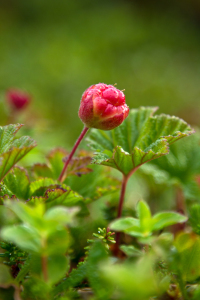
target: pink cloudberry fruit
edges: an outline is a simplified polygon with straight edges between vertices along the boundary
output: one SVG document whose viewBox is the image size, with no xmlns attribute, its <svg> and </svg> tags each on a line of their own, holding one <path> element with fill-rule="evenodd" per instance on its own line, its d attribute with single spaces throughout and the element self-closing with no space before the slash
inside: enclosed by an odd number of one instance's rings
<svg viewBox="0 0 200 300">
<path fill-rule="evenodd" d="M 103 83 L 99 83 L 91 86 L 83 93 L 78 114 L 80 118 L 87 128 L 95 128 L 103 130 L 109 130 L 113 129 L 121 124 L 125 120 L 129 113 L 129 108 L 125 102 L 125 96 L 123 92 L 119 90 L 115 87 L 111 85 L 107 85 Z"/>
<path fill-rule="evenodd" d="M 30 95 L 20 90 L 16 89 L 12 89 L 8 90 L 6 95 L 7 99 L 8 102 L 11 107 L 16 110 L 20 110 L 23 109 L 29 104 L 30 100 Z"/>
</svg>

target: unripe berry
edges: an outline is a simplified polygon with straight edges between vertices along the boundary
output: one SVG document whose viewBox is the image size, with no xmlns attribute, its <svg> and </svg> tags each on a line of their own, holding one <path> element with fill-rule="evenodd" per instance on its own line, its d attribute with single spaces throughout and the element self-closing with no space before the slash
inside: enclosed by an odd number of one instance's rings
<svg viewBox="0 0 200 300">
<path fill-rule="evenodd" d="M 7 96 L 7 100 L 9 104 L 13 109 L 18 110 L 24 109 L 29 103 L 30 101 L 30 95 L 26 93 L 16 89 L 10 89 L 9 91 L 8 89 L 6 96 Z"/>
<path fill-rule="evenodd" d="M 78 115 L 87 128 L 95 128 L 105 130 L 109 130 L 113 129 L 121 124 L 125 119 L 128 115 L 129 109 L 125 102 L 125 96 L 123 92 L 111 85 L 107 85 L 103 83 L 101 83 L 94 85 L 90 86 L 83 94 L 81 101 Z"/>
</svg>

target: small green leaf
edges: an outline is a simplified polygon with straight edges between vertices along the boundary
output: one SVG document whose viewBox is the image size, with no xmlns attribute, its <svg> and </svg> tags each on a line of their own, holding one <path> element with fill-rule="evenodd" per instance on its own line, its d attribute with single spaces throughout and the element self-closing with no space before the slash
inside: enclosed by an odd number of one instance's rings
<svg viewBox="0 0 200 300">
<path fill-rule="evenodd" d="M 200 241 L 199 236 L 198 236 L 193 233 L 184 233 L 179 235 L 178 235 L 175 241 L 175 247 L 177 248 L 178 252 L 176 256 L 176 258 L 174 262 L 174 268 L 176 272 L 181 272 L 181 275 L 184 281 L 191 281 L 197 279 L 200 275 Z"/>
<path fill-rule="evenodd" d="M 61 255 L 55 254 L 57 255 L 52 255 L 48 257 L 48 262 L 47 266 L 48 274 L 48 282 L 52 284 L 56 283 L 65 276 L 69 268 L 69 262 L 68 258 L 63 255 Z"/>
<path fill-rule="evenodd" d="M 56 206 L 50 209 L 48 209 L 44 216 L 44 219 L 47 220 L 51 220 L 56 221 L 60 224 L 65 225 L 70 223 L 73 218 L 77 213 L 79 210 L 79 208 L 77 207 L 69 208 Z"/>
<path fill-rule="evenodd" d="M 5 206 L 9 208 L 11 210 L 26 224 L 33 226 L 33 228 L 37 228 L 39 229 L 43 228 L 44 224 L 43 220 L 43 216 L 45 211 L 45 207 L 44 203 L 39 203 L 35 206 L 33 207 L 27 204 L 21 202 L 13 201 L 6 201 L 5 204 Z"/>
<path fill-rule="evenodd" d="M 109 228 L 112 230 L 118 231 L 122 231 L 126 230 L 130 228 L 136 228 L 136 230 L 139 229 L 139 220 L 131 217 L 125 217 L 127 218 L 122 218 L 115 220 L 114 221 L 110 223 Z"/>
<path fill-rule="evenodd" d="M 10 271 L 8 267 L 9 266 L 6 266 L 2 264 L 0 264 L 0 286 L 6 286 L 12 284 L 14 281 L 10 273 Z"/>
<path fill-rule="evenodd" d="M 29 151 L 33 149 L 36 145 L 35 141 L 30 138 L 25 136 L 20 138 L 15 138 L 16 131 L 17 132 L 22 126 L 21 124 L 18 124 L 14 125 L 10 125 L 2 127 L 0 125 L 0 180 L 2 180 L 5 176 L 16 163 L 26 155 Z"/>
<path fill-rule="evenodd" d="M 162 213 L 157 213 L 157 214 L 153 216 L 152 221 L 152 229 L 153 231 L 163 229 L 163 228 L 177 223 L 181 223 L 186 222 L 188 218 L 185 216 L 175 212 L 160 212 Z"/>
<path fill-rule="evenodd" d="M 142 255 L 144 253 L 140 250 L 139 250 L 132 245 L 121 245 L 120 248 L 127 256 L 132 257 L 137 257 Z"/>
<path fill-rule="evenodd" d="M 32 227 L 24 225 L 18 225 L 16 226 L 8 226 L 3 228 L 1 232 L 1 236 L 4 240 L 15 243 L 18 246 L 23 250 L 27 251 L 40 252 L 41 248 L 42 248 L 40 238 L 38 232 Z"/>
<path fill-rule="evenodd" d="M 89 146 L 96 151 L 93 163 L 100 164 L 112 167 L 126 175 L 130 174 L 140 166 L 145 163 L 169 153 L 168 147 L 174 142 L 186 136 L 190 135 L 193 131 L 189 125 L 182 120 L 173 116 L 164 115 L 164 114 L 154 117 L 152 116 L 156 109 L 157 108 L 145 107 L 131 110 L 127 119 L 118 127 L 110 131 L 101 131 L 96 129 L 92 129 L 88 138 Z"/>
<path fill-rule="evenodd" d="M 144 234 L 146 231 L 147 235 L 150 231 L 151 233 L 151 225 L 152 221 L 150 208 L 149 207 L 147 203 L 143 201 L 139 201 L 139 202 L 136 209 L 138 217 L 139 217 L 140 227 Z"/>
<path fill-rule="evenodd" d="M 185 222 L 187 219 L 187 217 L 177 213 L 173 212 L 162 212 L 157 214 L 152 217 L 151 218 L 151 214 L 148 204 L 143 201 L 139 201 L 137 206 L 136 208 L 137 214 L 139 219 L 131 218 L 133 217 L 121 218 L 113 221 L 109 226 L 110 229 L 117 231 L 121 231 L 130 235 L 133 236 L 139 237 L 146 238 L 151 236 L 152 232 L 157 230 L 162 229 L 167 226 L 181 222 Z"/>
<path fill-rule="evenodd" d="M 189 222 L 192 227 L 193 231 L 197 234 L 200 235 L 200 205 L 198 204 L 196 204 L 191 207 L 190 212 Z"/>
<path fill-rule="evenodd" d="M 105 279 L 108 285 L 113 288 L 114 292 L 111 298 L 112 299 L 116 293 L 120 293 L 120 299 L 125 299 L 130 300 L 135 299 L 140 300 L 149 299 L 154 296 L 158 296 L 161 291 L 157 281 L 156 280 L 156 276 L 153 270 L 153 261 L 152 257 L 145 256 L 135 262 L 131 262 L 118 264 L 111 264 L 111 262 L 107 262 L 103 265 L 101 265 L 102 275 Z"/>
<path fill-rule="evenodd" d="M 43 253 L 46 255 L 50 255 L 65 254 L 67 250 L 70 245 L 71 240 L 68 231 L 67 232 L 66 228 L 61 228 L 62 224 L 53 220 L 54 221 L 48 222 L 46 228 L 46 232 L 48 235 L 48 237 L 46 243 L 46 248 L 43 249 Z"/>
</svg>

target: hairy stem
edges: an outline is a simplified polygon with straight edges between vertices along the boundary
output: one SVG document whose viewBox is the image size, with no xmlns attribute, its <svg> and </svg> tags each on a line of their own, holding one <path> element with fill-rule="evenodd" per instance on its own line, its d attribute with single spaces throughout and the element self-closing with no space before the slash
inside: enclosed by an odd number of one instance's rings
<svg viewBox="0 0 200 300">
<path fill-rule="evenodd" d="M 69 163 L 73 156 L 78 146 L 85 135 L 89 129 L 90 128 L 84 127 L 82 132 L 81 133 L 74 146 L 66 161 L 62 171 L 58 179 L 61 183 L 64 179 L 64 176 Z"/>
<path fill-rule="evenodd" d="M 126 188 L 128 180 L 129 177 L 124 175 L 123 176 L 121 191 L 119 203 L 118 210 L 117 218 L 120 218 L 122 213 L 122 211 L 124 200 Z M 117 232 L 116 235 L 116 242 L 115 247 L 116 245 L 116 251 L 118 252 L 120 241 L 120 232 Z"/>
</svg>

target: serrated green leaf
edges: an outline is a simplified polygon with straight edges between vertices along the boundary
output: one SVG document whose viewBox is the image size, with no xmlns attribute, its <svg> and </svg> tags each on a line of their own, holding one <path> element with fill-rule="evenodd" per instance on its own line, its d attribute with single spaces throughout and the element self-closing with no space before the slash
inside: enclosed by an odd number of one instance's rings
<svg viewBox="0 0 200 300">
<path fill-rule="evenodd" d="M 5 184 L 1 183 L 0 184 L 0 198 L 4 198 L 4 196 L 12 197 L 13 195 L 13 194 L 8 188 Z"/>
<path fill-rule="evenodd" d="M 4 182 L 7 187 L 18 199 L 22 199 L 26 200 L 28 199 L 29 191 L 29 185 L 30 183 L 28 175 L 25 169 L 24 169 L 20 167 L 14 167 L 7 175 L 4 180 Z"/>
<path fill-rule="evenodd" d="M 54 189 L 48 189 L 45 193 L 44 198 L 45 196 L 46 200 L 47 207 L 58 205 L 70 206 L 75 205 L 80 201 L 82 200 L 83 202 L 83 197 L 81 196 L 77 193 L 73 191 L 68 187 L 64 185 L 61 185 L 64 187 L 58 187 Z"/>
<path fill-rule="evenodd" d="M 110 170 L 106 170 L 106 172 L 105 173 L 105 168 L 97 166 L 98 165 L 92 165 L 93 172 L 85 174 L 85 175 L 80 177 L 74 176 L 68 176 L 65 181 L 66 185 L 71 187 L 71 189 L 77 192 L 85 198 L 91 201 L 94 200 L 98 199 L 103 196 L 112 194 L 119 189 L 121 185 L 121 181 L 119 179 L 115 178 L 110 174 Z"/>
<path fill-rule="evenodd" d="M 6 152 L 12 147 L 12 143 L 14 139 L 15 134 L 16 134 L 23 125 L 21 124 L 14 124 L 16 125 L 11 124 L 10 125 L 4 126 L 0 126 L 0 154 L 2 154 Z"/>
<path fill-rule="evenodd" d="M 177 223 L 181 223 L 186 222 L 188 218 L 185 216 L 175 212 L 162 212 L 154 215 L 152 219 L 152 230 L 159 230 L 163 228 Z"/>
<path fill-rule="evenodd" d="M 159 186 L 157 185 L 162 185 L 166 186 L 170 184 L 171 183 L 170 181 L 171 179 L 167 171 L 164 170 L 159 168 L 155 163 L 155 165 L 152 163 L 148 163 L 150 164 L 144 164 L 140 169 L 140 174 L 147 180 L 149 184 L 155 183 L 157 188 Z"/>
<path fill-rule="evenodd" d="M 33 149 L 36 145 L 35 141 L 30 138 L 25 136 L 20 138 L 15 138 L 16 131 L 17 132 L 22 126 L 21 124 L 18 124 L 14 125 L 10 125 L 2 127 L 0 125 L 0 180 L 2 180 L 5 176 L 16 163 L 21 159 L 32 149 Z"/>
<path fill-rule="evenodd" d="M 198 130 L 195 134 L 187 138 L 187 140 L 183 140 L 179 141 L 171 146 L 169 155 L 161 157 L 157 160 L 152 161 L 152 165 L 155 165 L 159 170 L 163 172 L 168 176 L 168 180 L 166 180 L 166 184 L 171 185 L 177 186 L 178 185 L 182 188 L 185 198 L 194 201 L 198 201 L 200 194 L 200 185 L 198 185 L 197 179 L 198 174 L 200 174 L 200 134 Z"/>
<path fill-rule="evenodd" d="M 34 205 L 41 203 L 45 203 L 46 209 L 47 209 L 58 206 L 67 207 L 77 206 L 82 208 L 84 210 L 85 206 L 88 201 L 88 200 L 83 198 L 82 196 L 77 193 L 73 191 L 67 186 L 65 184 L 59 185 L 50 185 L 49 187 L 48 183 L 52 183 L 47 180 L 44 181 L 47 183 L 47 186 L 42 186 L 33 193 L 37 195 L 38 194 L 43 196 L 32 196 L 30 200 L 29 199 L 29 204 Z M 35 182 L 37 187 L 37 189 L 41 182 L 42 185 L 42 180 L 39 180 L 40 182 Z"/>
<path fill-rule="evenodd" d="M 66 291 L 71 287 L 74 287 L 78 284 L 86 277 L 87 271 L 87 263 L 85 262 L 78 265 L 77 269 L 73 269 L 69 277 L 68 277 L 61 283 L 54 288 L 52 292 L 53 296 L 55 296 L 59 293 Z"/>
<path fill-rule="evenodd" d="M 55 186 L 57 182 L 50 178 L 41 178 L 33 182 L 31 182 L 30 187 L 30 191 L 29 196 L 43 196 L 46 190 L 52 186 Z"/>
<path fill-rule="evenodd" d="M 93 163 L 109 166 L 117 169 L 125 175 L 131 174 L 135 170 L 141 165 L 156 158 L 168 154 L 169 150 L 168 147 L 174 142 L 194 132 L 189 125 L 179 118 L 162 114 L 154 117 L 152 115 L 157 108 L 145 107 L 140 108 L 131 110 L 127 119 L 118 127 L 110 131 L 101 131 L 96 129 L 92 129 L 88 138 L 87 139 L 91 148 L 96 151 Z"/>
</svg>

